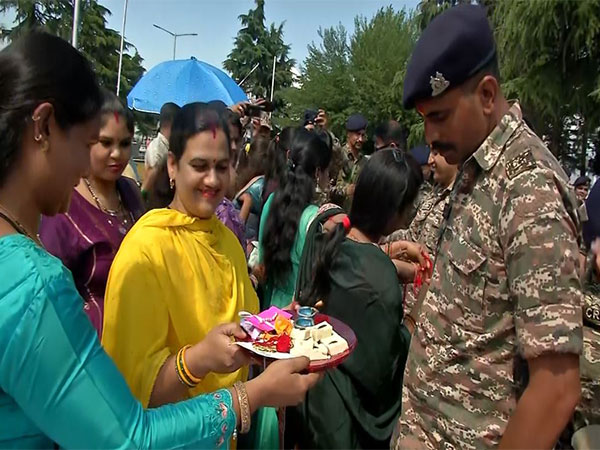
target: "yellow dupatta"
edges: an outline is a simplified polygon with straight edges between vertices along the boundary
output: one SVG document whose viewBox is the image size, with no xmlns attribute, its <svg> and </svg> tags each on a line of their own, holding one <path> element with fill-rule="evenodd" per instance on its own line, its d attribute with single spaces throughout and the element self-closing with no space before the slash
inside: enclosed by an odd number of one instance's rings
<svg viewBox="0 0 600 450">
<path fill-rule="evenodd" d="M 258 312 L 259 306 L 258 299 L 249 278 L 244 253 L 235 235 L 215 217 L 204 220 L 191 217 L 171 209 L 151 210 L 139 220 L 125 238 L 112 265 L 106 290 L 104 324 L 102 343 L 126 379 L 134 395 L 147 407 L 158 372 L 167 358 L 176 353 L 183 345 L 198 343 L 215 325 L 238 320 L 238 312 L 244 310 Z M 231 386 L 235 381 L 247 379 L 247 368 L 231 374 L 210 374 L 195 388 L 188 391 L 192 396 Z"/>
</svg>

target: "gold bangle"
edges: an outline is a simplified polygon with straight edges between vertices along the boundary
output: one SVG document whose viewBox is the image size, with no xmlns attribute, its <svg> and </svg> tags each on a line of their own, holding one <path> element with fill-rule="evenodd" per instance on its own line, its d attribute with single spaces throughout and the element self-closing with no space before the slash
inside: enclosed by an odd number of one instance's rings
<svg viewBox="0 0 600 450">
<path fill-rule="evenodd" d="M 188 378 L 183 368 L 182 362 L 183 356 L 183 349 L 180 349 L 177 354 L 175 358 L 175 367 L 177 375 L 181 383 L 189 388 L 193 388 L 197 385 L 193 381 Z"/>
<path fill-rule="evenodd" d="M 202 380 L 202 378 L 197 377 L 193 375 L 186 363 L 185 356 L 186 351 L 190 348 L 191 348 L 191 345 L 186 345 L 180 350 L 182 353 L 181 360 L 183 368 L 184 371 L 187 376 L 187 378 L 191 380 L 195 385 L 199 384 Z"/>
<path fill-rule="evenodd" d="M 233 386 L 236 391 L 238 397 L 238 401 L 240 408 L 240 433 L 245 434 L 249 432 L 251 423 L 250 407 L 247 392 L 245 387 L 242 382 L 238 381 Z"/>
</svg>

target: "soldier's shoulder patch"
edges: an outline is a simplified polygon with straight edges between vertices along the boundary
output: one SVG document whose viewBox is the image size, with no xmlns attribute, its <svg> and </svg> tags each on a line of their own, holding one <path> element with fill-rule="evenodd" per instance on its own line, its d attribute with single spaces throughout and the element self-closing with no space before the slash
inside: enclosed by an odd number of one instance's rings
<svg viewBox="0 0 600 450">
<path fill-rule="evenodd" d="M 537 167 L 537 163 L 530 149 L 528 149 L 520 153 L 506 163 L 506 173 L 508 178 L 512 179 L 526 171 L 534 169 Z"/>
<path fill-rule="evenodd" d="M 588 326 L 596 329 L 600 331 L 600 305 L 586 305 L 583 310 L 583 318 L 584 324 Z"/>
</svg>

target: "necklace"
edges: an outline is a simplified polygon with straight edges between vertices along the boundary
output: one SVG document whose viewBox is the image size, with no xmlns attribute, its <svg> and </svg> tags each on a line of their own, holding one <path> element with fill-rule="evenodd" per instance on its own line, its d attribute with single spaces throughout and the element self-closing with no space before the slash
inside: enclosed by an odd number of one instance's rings
<svg viewBox="0 0 600 450">
<path fill-rule="evenodd" d="M 117 220 L 119 232 L 124 235 L 127 233 L 127 229 L 133 225 L 134 220 L 131 211 L 127 211 L 124 206 L 118 188 L 117 191 L 117 197 L 119 202 L 119 206 L 117 210 L 112 210 L 105 207 L 92 187 L 91 182 L 86 178 L 83 179 L 88 189 L 98 208 L 99 209 Z M 110 219 L 106 219 L 110 226 L 113 226 L 113 221 Z"/>
<path fill-rule="evenodd" d="M 37 244 L 43 248 L 43 246 L 39 237 L 39 234 L 34 235 L 27 230 L 25 226 L 20 223 L 3 205 L 0 205 L 0 218 L 4 219 L 7 223 L 13 227 L 18 233 L 27 237 Z"/>
</svg>

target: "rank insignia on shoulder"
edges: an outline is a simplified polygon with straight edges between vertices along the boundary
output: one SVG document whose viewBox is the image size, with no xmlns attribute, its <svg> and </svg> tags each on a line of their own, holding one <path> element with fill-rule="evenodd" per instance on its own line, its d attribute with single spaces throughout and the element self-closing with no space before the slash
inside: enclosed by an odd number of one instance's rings
<svg viewBox="0 0 600 450">
<path fill-rule="evenodd" d="M 512 179 L 524 172 L 528 170 L 536 169 L 537 163 L 530 150 L 529 149 L 515 157 L 506 164 L 506 173 L 508 178 Z"/>
<path fill-rule="evenodd" d="M 584 307 L 583 316 L 584 325 L 600 330 L 600 306 L 596 305 Z"/>
</svg>

